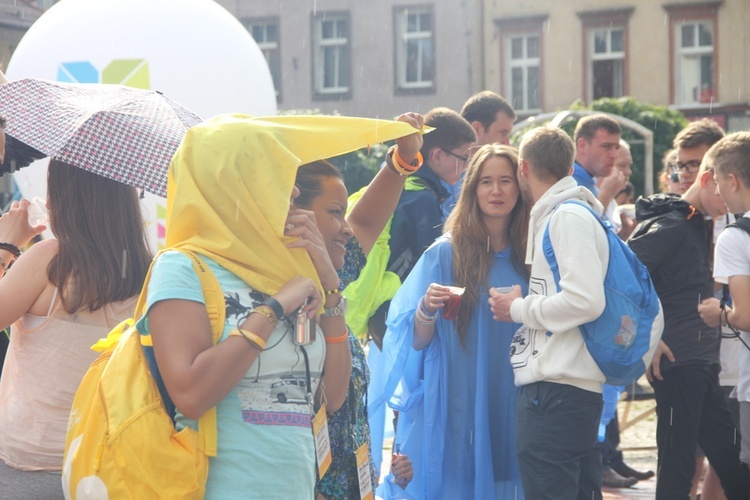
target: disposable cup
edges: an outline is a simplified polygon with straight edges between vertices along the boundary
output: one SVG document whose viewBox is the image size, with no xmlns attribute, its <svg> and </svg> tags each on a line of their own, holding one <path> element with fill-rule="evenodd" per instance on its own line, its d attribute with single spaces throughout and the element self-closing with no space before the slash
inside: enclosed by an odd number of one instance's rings
<svg viewBox="0 0 750 500">
<path fill-rule="evenodd" d="M 466 288 L 460 287 L 450 286 L 450 295 L 443 309 L 442 314 L 443 318 L 447 320 L 452 321 L 456 319 L 460 307 L 462 296 Z"/>
<path fill-rule="evenodd" d="M 502 293 L 510 293 L 513 289 L 515 287 L 511 286 L 503 286 L 501 287 L 493 287 L 493 289 L 495 292 Z"/>
<path fill-rule="evenodd" d="M 30 226 L 35 227 L 41 225 L 47 226 L 49 222 L 48 212 L 46 206 L 46 201 L 38 196 L 33 199 L 28 207 L 28 221 Z"/>
</svg>

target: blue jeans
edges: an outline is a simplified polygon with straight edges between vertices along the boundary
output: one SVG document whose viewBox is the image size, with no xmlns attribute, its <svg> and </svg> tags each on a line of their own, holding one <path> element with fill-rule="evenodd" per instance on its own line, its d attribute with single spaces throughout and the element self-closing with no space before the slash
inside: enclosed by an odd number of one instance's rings
<svg viewBox="0 0 750 500">
<path fill-rule="evenodd" d="M 601 487 L 602 464 L 600 451 L 597 446 L 599 422 L 603 404 L 601 394 L 577 388 L 569 385 L 546 382 L 536 382 L 522 387 L 518 398 L 517 417 L 516 449 L 522 482 L 526 498 L 532 499 L 579 500 L 598 500 L 602 498 Z"/>
</svg>

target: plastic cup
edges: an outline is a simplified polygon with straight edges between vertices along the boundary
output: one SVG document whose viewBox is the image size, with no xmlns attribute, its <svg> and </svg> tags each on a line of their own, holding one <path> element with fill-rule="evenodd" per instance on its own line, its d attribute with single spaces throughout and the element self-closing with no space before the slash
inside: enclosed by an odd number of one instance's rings
<svg viewBox="0 0 750 500">
<path fill-rule="evenodd" d="M 443 309 L 442 314 L 443 318 L 447 320 L 452 321 L 456 319 L 460 307 L 462 296 L 466 288 L 460 287 L 450 286 L 450 295 Z"/>
<path fill-rule="evenodd" d="M 502 287 L 493 287 L 493 291 L 500 293 L 509 293 L 513 291 L 514 286 L 504 286 Z"/>
<path fill-rule="evenodd" d="M 41 225 L 47 226 L 49 222 L 48 212 L 46 206 L 46 201 L 38 196 L 33 199 L 28 207 L 28 221 L 30 226 L 35 227 Z"/>
</svg>

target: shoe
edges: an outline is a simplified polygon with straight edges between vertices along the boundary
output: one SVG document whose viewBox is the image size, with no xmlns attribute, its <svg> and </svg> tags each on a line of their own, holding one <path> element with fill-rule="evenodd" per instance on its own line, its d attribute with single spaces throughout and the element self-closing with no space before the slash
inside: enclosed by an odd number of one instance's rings
<svg viewBox="0 0 750 500">
<path fill-rule="evenodd" d="M 616 472 L 610 467 L 604 467 L 602 471 L 602 486 L 610 488 L 628 488 L 636 484 L 638 480 L 629 476 L 628 478 L 622 476 Z"/>
<path fill-rule="evenodd" d="M 638 480 L 645 480 L 649 479 L 655 475 L 654 471 L 649 470 L 645 472 L 641 472 L 634 469 L 629 466 L 623 462 L 617 463 L 612 463 L 611 467 L 616 473 L 625 478 L 634 478 Z"/>
</svg>

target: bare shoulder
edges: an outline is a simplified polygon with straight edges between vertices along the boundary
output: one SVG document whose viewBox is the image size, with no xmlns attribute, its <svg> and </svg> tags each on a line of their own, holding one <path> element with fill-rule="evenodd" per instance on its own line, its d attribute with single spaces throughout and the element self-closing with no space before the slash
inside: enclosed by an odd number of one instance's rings
<svg viewBox="0 0 750 500">
<path fill-rule="evenodd" d="M 0 303 L 4 305 L 0 313 L 0 327 L 8 326 L 28 311 L 30 314 L 44 315 L 48 309 L 53 289 L 47 277 L 47 267 L 58 251 L 58 244 L 56 240 L 44 240 L 33 245 L 18 258 L 0 281 Z"/>
<path fill-rule="evenodd" d="M 58 241 L 55 239 L 45 239 L 34 244 L 26 250 L 18 260 L 24 259 L 25 260 L 35 260 L 38 266 L 42 260 L 49 262 L 57 255 L 59 247 Z"/>
</svg>

